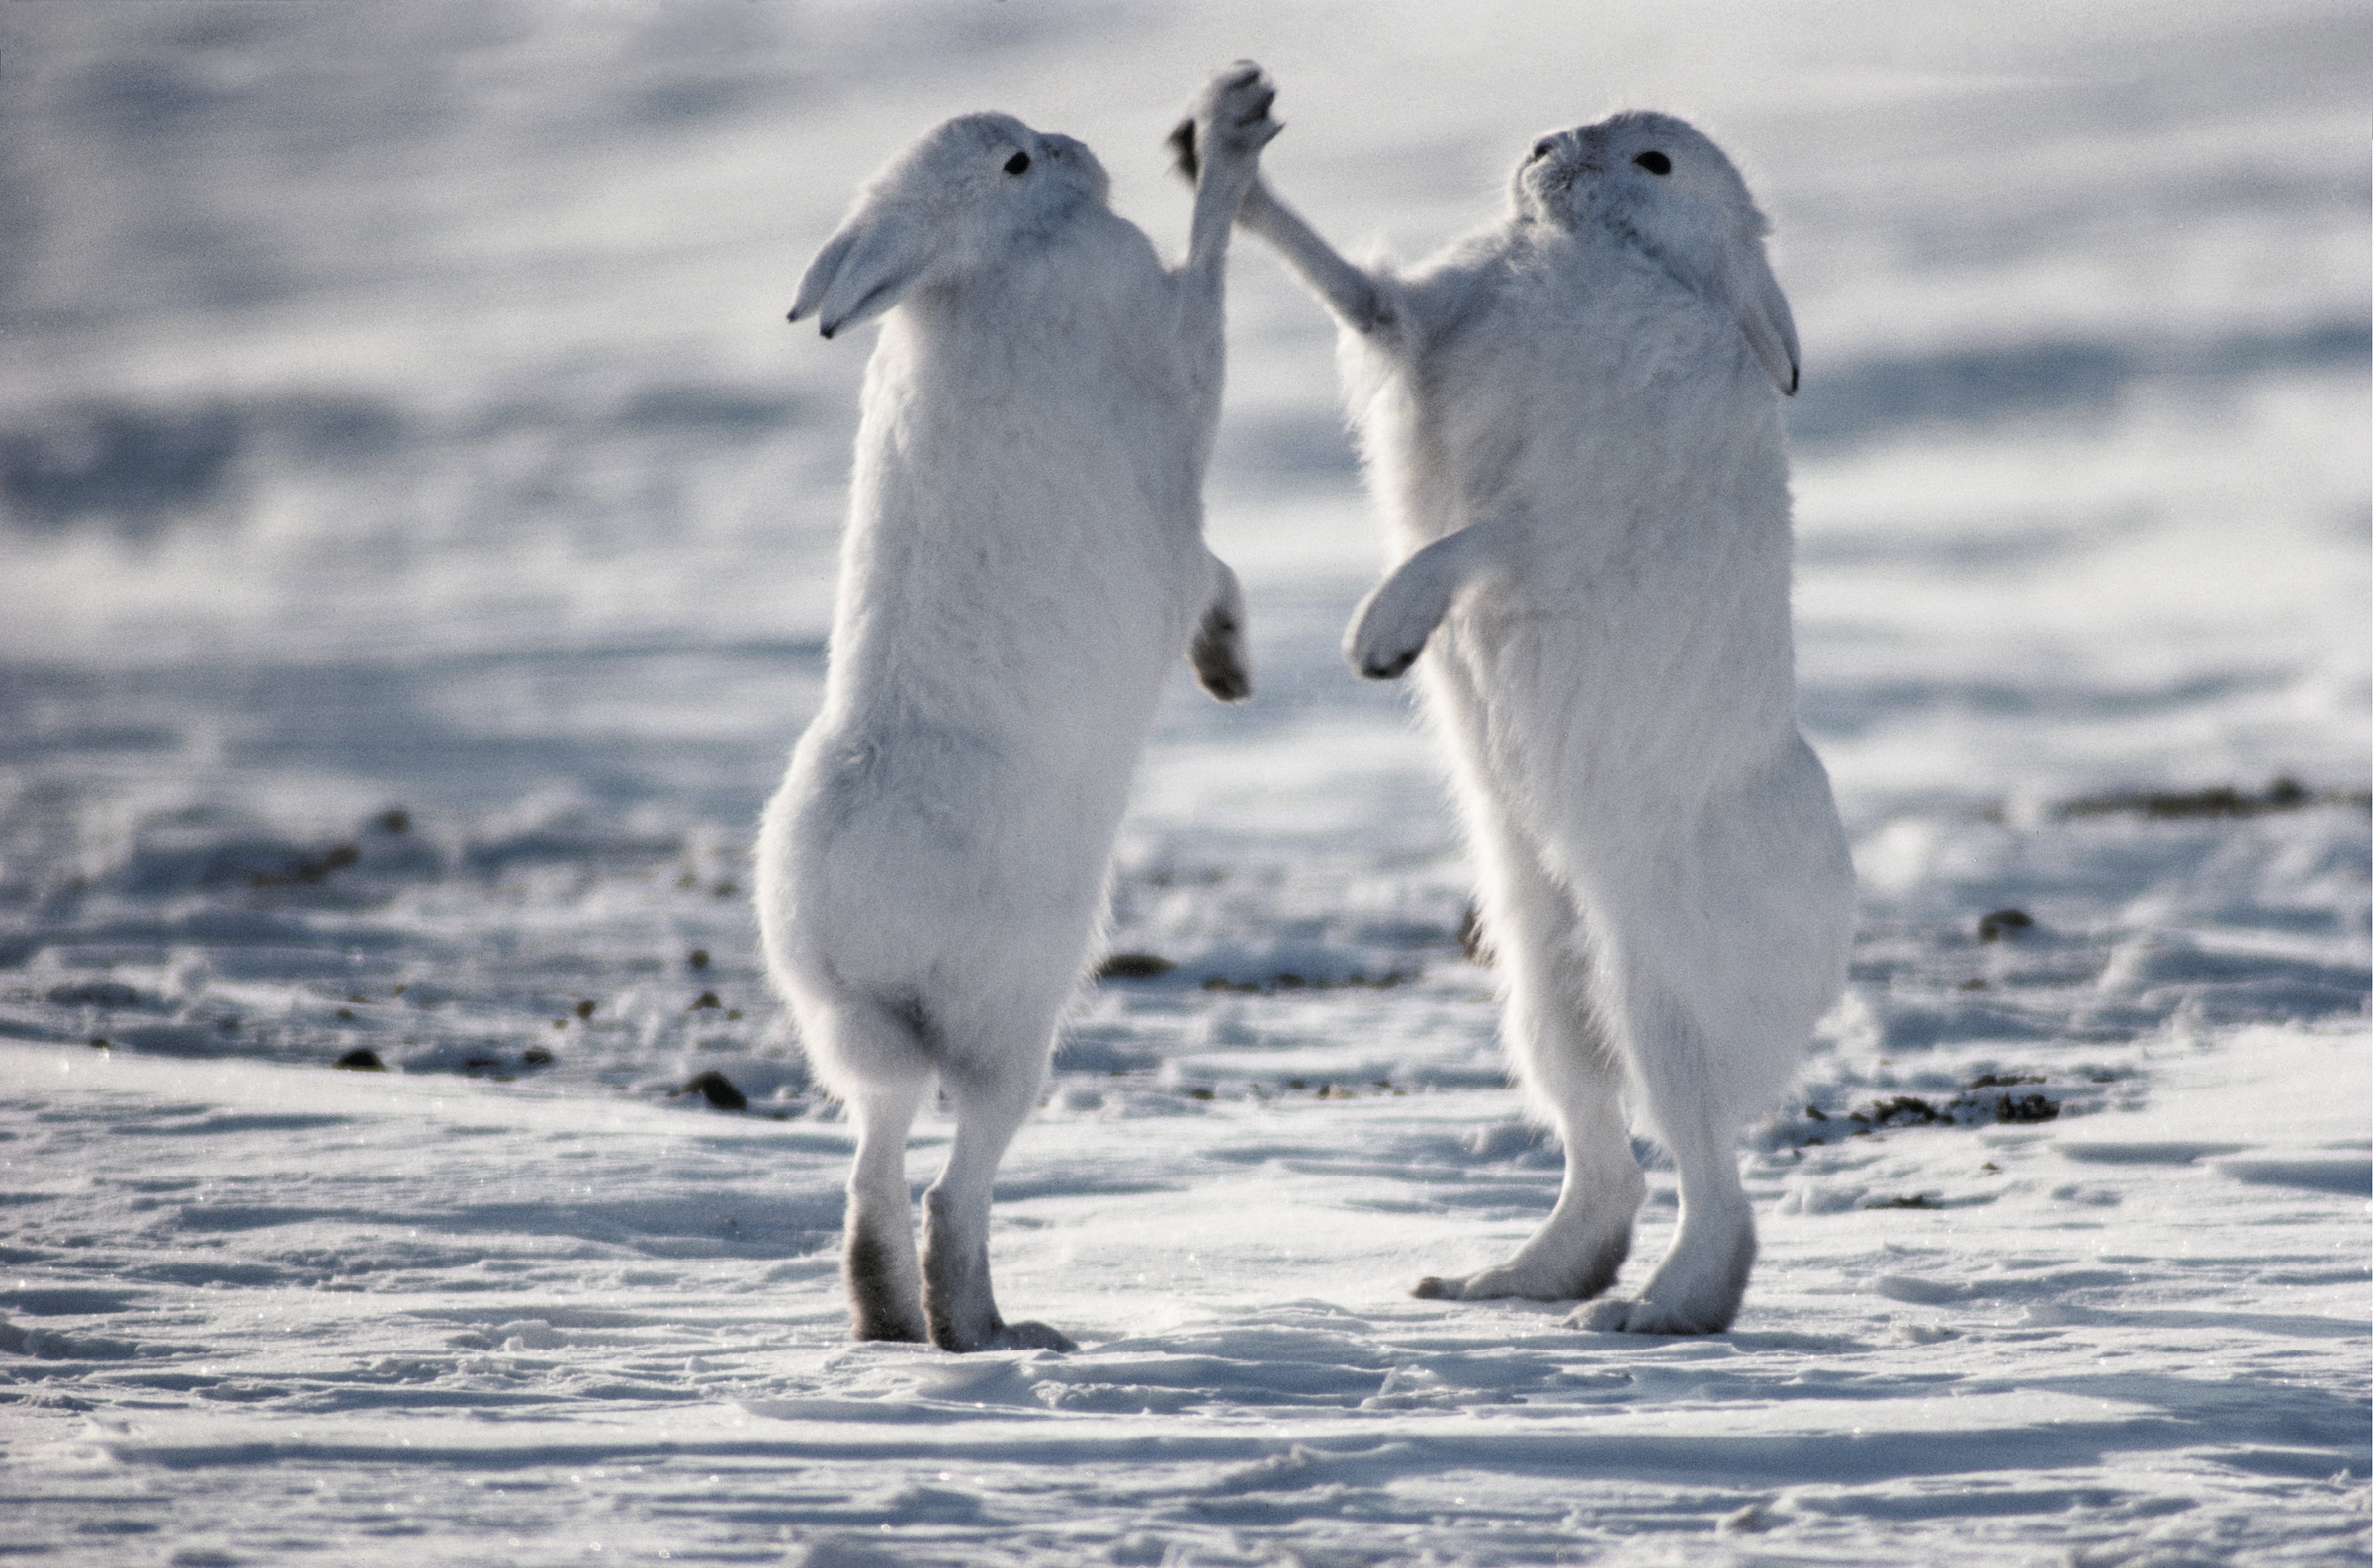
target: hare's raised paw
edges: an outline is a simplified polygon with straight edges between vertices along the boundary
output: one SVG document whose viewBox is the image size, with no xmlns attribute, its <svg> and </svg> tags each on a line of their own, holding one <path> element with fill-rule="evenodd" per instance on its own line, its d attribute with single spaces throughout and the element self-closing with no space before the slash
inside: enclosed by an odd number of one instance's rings
<svg viewBox="0 0 2373 1568">
<path fill-rule="evenodd" d="M 1225 607 L 1216 606 L 1203 618 L 1187 653 L 1199 684 L 1212 698 L 1228 704 L 1248 700 L 1254 692 L 1240 624 Z"/>
<path fill-rule="evenodd" d="M 1210 697 L 1219 702 L 1234 704 L 1249 700 L 1253 694 L 1251 678 L 1232 646 L 1209 648 L 1198 644 L 1193 663 L 1198 683 Z"/>
<path fill-rule="evenodd" d="M 1185 127 L 1171 138 L 1174 152 L 1183 166 L 1192 160 L 1231 161 L 1252 159 L 1283 127 L 1268 117 L 1277 91 L 1255 62 L 1239 61 L 1215 75 L 1196 104 L 1190 135 Z M 1189 137 L 1182 147 L 1181 136 Z"/>
</svg>

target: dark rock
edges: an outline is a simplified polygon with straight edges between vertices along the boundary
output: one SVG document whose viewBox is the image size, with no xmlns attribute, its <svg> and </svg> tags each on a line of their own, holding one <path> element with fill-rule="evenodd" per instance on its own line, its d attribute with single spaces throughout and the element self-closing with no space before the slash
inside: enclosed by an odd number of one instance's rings
<svg viewBox="0 0 2373 1568">
<path fill-rule="evenodd" d="M 2008 1123 L 2038 1123 L 2056 1119 L 2061 1110 L 2059 1104 L 2039 1092 L 2018 1096 L 2002 1095 L 1997 1097 L 1995 1109 L 1997 1121 Z"/>
<path fill-rule="evenodd" d="M 1990 942 L 2012 937 L 2034 926 L 2035 920 L 2027 913 L 2016 908 L 2004 908 L 1989 913 L 1980 917 L 1978 928 L 1979 940 Z"/>
<path fill-rule="evenodd" d="M 361 858 L 360 848 L 352 843 L 334 846 L 317 856 L 299 859 L 283 872 L 256 872 L 248 878 L 250 885 L 260 889 L 321 884 L 334 872 L 356 864 Z"/>
<path fill-rule="evenodd" d="M 388 1071 L 384 1063 L 371 1049 L 358 1047 L 344 1053 L 333 1064 L 335 1068 L 354 1071 L 381 1072 Z"/>
<path fill-rule="evenodd" d="M 1110 979 L 1139 980 L 1156 978 L 1177 969 L 1177 963 L 1154 954 L 1143 952 L 1123 952 L 1109 955 L 1096 969 L 1095 978 L 1099 981 Z"/>
<path fill-rule="evenodd" d="M 1925 1099 L 1909 1095 L 1898 1095 L 1871 1105 L 1867 1110 L 1854 1112 L 1850 1119 L 1873 1128 L 1883 1127 L 1927 1125 L 1950 1120 L 1950 1116 Z"/>
<path fill-rule="evenodd" d="M 2318 804 L 2365 805 L 2365 792 L 2314 792 L 2287 774 L 2273 779 L 2263 792 L 2252 794 L 2229 785 L 2186 791 L 2131 790 L 2067 801 L 2060 810 L 2064 816 L 2075 817 L 2120 814 L 2140 815 L 2157 819 L 2241 817 L 2295 810 Z"/>
<path fill-rule="evenodd" d="M 87 981 L 65 984 L 52 988 L 46 995 L 46 1000 L 51 1005 L 68 1006 L 87 1006 L 105 1009 L 138 1007 L 142 999 L 134 988 L 117 981 Z"/>
<path fill-rule="evenodd" d="M 739 1112 L 747 1108 L 747 1096 L 720 1072 L 710 1069 L 699 1074 L 685 1084 L 678 1093 L 700 1092 L 711 1107 Z"/>
</svg>

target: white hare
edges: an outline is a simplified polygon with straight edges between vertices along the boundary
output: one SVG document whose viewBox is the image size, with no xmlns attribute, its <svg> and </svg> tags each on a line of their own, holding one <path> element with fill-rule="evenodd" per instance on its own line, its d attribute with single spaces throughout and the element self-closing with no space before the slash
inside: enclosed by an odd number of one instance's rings
<svg viewBox="0 0 2373 1568">
<path fill-rule="evenodd" d="M 1628 112 L 1538 139 L 1514 177 L 1512 216 L 1407 274 L 1352 266 L 1256 182 L 1239 220 L 1273 244 L 1339 319 L 1349 392 L 1369 475 L 1404 559 L 1356 615 L 1346 653 L 1364 676 L 1392 679 L 1417 661 L 1429 716 L 1446 740 L 1481 878 L 1483 924 L 1498 953 L 1507 1036 L 1522 1082 L 1564 1139 L 1566 1178 L 1550 1218 L 1506 1263 L 1460 1279 L 1421 1279 L 1420 1297 L 1588 1299 L 1608 1290 L 1627 1254 L 1645 1183 L 1628 1148 L 1624 1090 L 1677 1162 L 1682 1215 L 1672 1247 L 1635 1297 L 1577 1309 L 1575 1326 L 1659 1333 L 1721 1331 L 1734 1320 L 1756 1251 L 1753 1218 L 1736 1170 L 1736 1135 L 1791 1081 L 1811 1025 L 1841 993 L 1853 914 L 1852 868 L 1825 774 L 1794 720 L 1789 478 L 1777 398 L 1798 385 L 1794 322 L 1764 255 L 1765 220 L 1724 153 L 1678 118 Z M 1192 170 L 1198 127 L 1174 135 L 1182 167 Z"/>
<path fill-rule="evenodd" d="M 848 1104 L 856 1142 L 843 1240 L 854 1337 L 929 1341 L 947 1350 L 1071 1346 L 1044 1324 L 1003 1322 L 992 1295 L 987 1248 L 993 1173 L 1041 1092 L 1059 1014 L 1077 988 L 1104 912 L 1111 844 L 1166 672 L 1185 651 L 1205 689 L 1224 702 L 1249 696 L 1237 580 L 1202 541 L 1201 487 L 1223 386 L 1223 262 L 1236 208 L 1276 126 L 1265 116 L 1273 91 L 1253 66 L 1218 75 L 1197 103 L 1197 137 L 1209 147 L 1184 265 L 1168 270 L 1142 232 L 1107 209 L 1108 177 L 1085 145 L 995 113 L 961 116 L 931 131 L 870 182 L 803 278 L 791 319 L 816 315 L 825 336 L 887 315 L 866 373 L 826 692 L 760 826 L 756 894 L 766 959 L 821 1083 Z M 926 1192 L 920 1263 L 903 1162 L 911 1121 L 934 1081 L 952 1103 L 956 1130 L 944 1170 Z"/>
</svg>

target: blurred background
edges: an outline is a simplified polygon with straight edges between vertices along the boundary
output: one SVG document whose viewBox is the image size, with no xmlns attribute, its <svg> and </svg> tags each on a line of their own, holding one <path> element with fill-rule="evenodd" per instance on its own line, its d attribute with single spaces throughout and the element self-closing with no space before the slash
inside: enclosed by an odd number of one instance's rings
<svg viewBox="0 0 2373 1568">
<path fill-rule="evenodd" d="M 1269 177 L 1340 245 L 1415 257 L 1500 215 L 1506 178 L 1535 132 L 1644 105 L 1690 116 L 1734 154 L 1767 210 L 1803 345 L 1804 391 L 1788 408 L 1798 456 L 1800 665 L 1805 726 L 1838 779 L 1879 934 L 1959 930 L 1970 899 L 2033 884 L 2064 928 L 2099 935 L 2070 978 L 2197 889 L 2254 941 L 2306 943 L 2308 1012 L 2361 1000 L 2361 817 L 2254 850 L 2087 848 L 2040 828 L 2121 790 L 2361 793 L 2369 762 L 2368 113 L 2373 18 L 2353 3 L 1410 5 L 1017 0 L 337 5 L 159 2 L 0 8 L 0 976 L 7 1032 L 307 1056 L 375 1037 L 432 1067 L 510 1053 L 600 987 L 601 1017 L 643 1017 L 602 1069 L 773 1016 L 755 975 L 744 890 L 750 826 L 819 691 L 857 384 L 871 335 L 831 344 L 781 321 L 800 272 L 867 174 L 936 120 L 991 107 L 1087 139 L 1113 174 L 1114 206 L 1176 252 L 1189 197 L 1166 172 L 1161 138 L 1211 68 L 1253 56 L 1281 84 Z M 1262 695 L 1239 714 L 1173 692 L 1122 848 L 1121 939 L 1159 946 L 1203 978 L 1380 973 L 1450 950 L 1466 877 L 1427 751 L 1396 691 L 1354 682 L 1333 651 L 1343 621 L 1383 561 L 1335 395 L 1331 325 L 1255 242 L 1235 251 L 1227 412 L 1210 485 L 1210 538 L 1247 580 Z M 470 1015 L 375 1022 L 367 1006 L 435 975 Z M 683 1020 L 695 947 L 721 1003 Z"/>
</svg>

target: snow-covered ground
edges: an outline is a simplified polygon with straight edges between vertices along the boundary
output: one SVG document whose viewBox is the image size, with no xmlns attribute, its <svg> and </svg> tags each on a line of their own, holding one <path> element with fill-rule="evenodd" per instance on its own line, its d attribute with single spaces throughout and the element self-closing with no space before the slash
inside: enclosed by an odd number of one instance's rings
<svg viewBox="0 0 2373 1568">
<path fill-rule="evenodd" d="M 696 1561 L 2346 1563 L 2366 1560 L 2373 1314 L 2369 864 L 2368 20 L 2338 4 L 1859 7 L 712 3 L 644 7 L 9 6 L 0 29 L 0 1551 L 66 1563 Z M 1797 432 L 1802 712 L 1839 785 L 1865 892 L 1852 994 L 1812 1046 L 1801 1091 L 1742 1150 L 1765 1251 L 1737 1330 L 1695 1342 L 1576 1334 L 1551 1306 L 1417 1302 L 1406 1284 L 1499 1257 L 1547 1210 L 1559 1164 L 1503 1082 L 1488 972 L 1459 951 L 1468 873 L 1402 694 L 1354 681 L 1334 644 L 1381 556 L 1335 410 L 1330 328 L 1256 244 L 1240 249 L 1211 536 L 1248 583 L 1261 695 L 1241 712 L 1174 692 L 1122 833 L 1113 947 L 1177 966 L 1083 998 L 1047 1101 L 1005 1165 L 994 1243 L 1003 1304 L 1072 1332 L 1079 1353 L 969 1356 L 844 1342 L 834 1263 L 846 1129 L 811 1090 L 757 970 L 745 889 L 752 819 L 816 699 L 861 342 L 783 328 L 791 283 L 861 178 L 924 124 L 990 105 L 1088 139 L 1114 173 L 1116 206 L 1175 246 L 1187 211 L 1159 140 L 1209 67 L 1256 56 L 1283 85 L 1271 176 L 1330 233 L 1414 254 L 1487 218 L 1530 136 L 1629 101 L 1681 110 L 1725 140 L 1771 210 L 1806 354 Z M 1671 1221 L 1670 1175 L 1654 1172 L 1640 1269 Z M 683 1087 L 713 1070 L 748 1098 L 732 1111 Z M 911 1169 L 927 1181 L 946 1128 L 925 1124 Z"/>
</svg>

